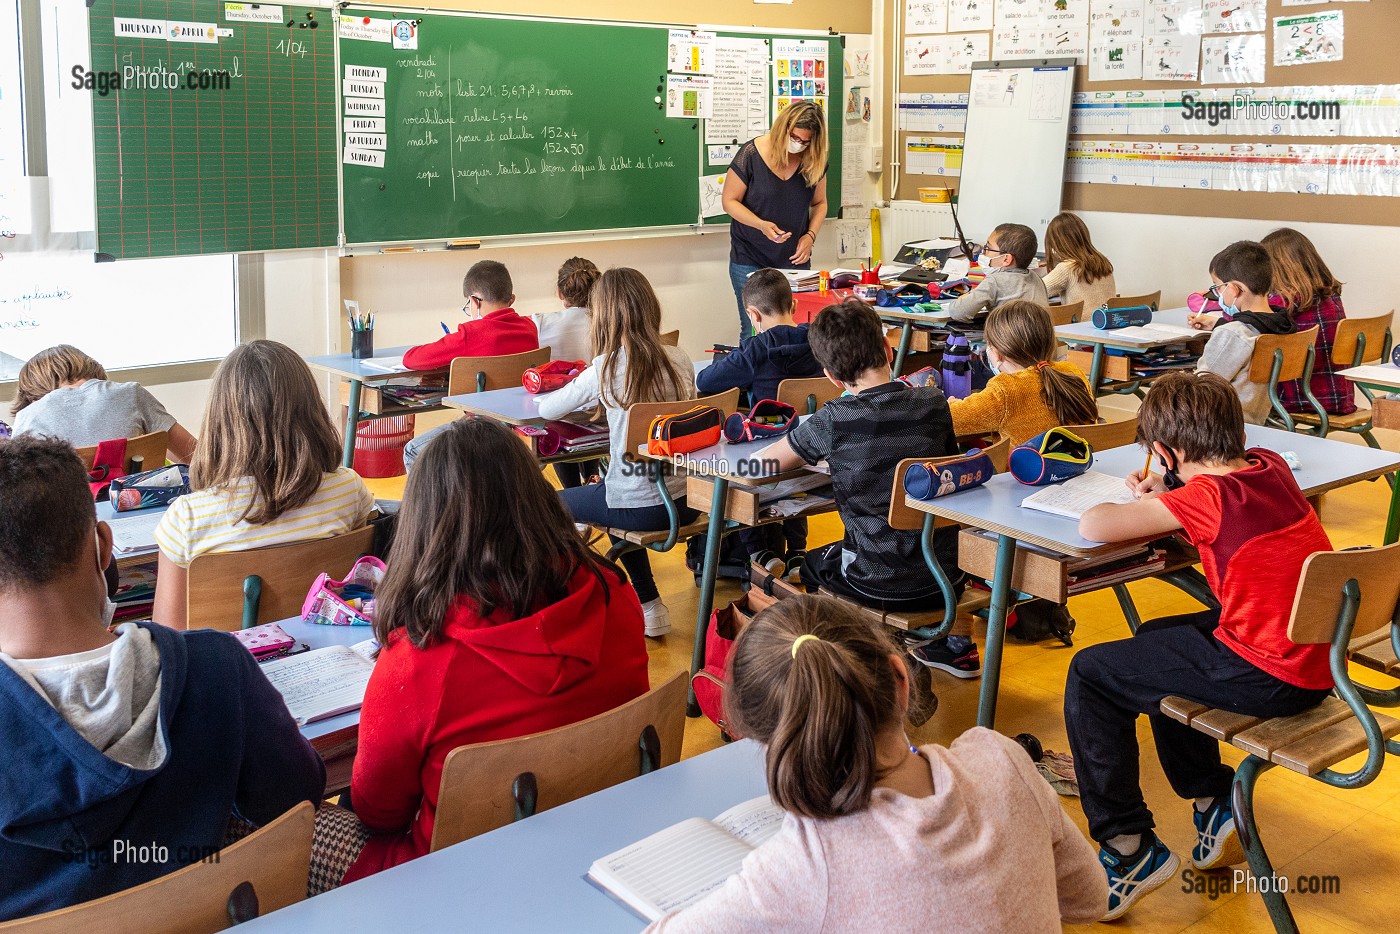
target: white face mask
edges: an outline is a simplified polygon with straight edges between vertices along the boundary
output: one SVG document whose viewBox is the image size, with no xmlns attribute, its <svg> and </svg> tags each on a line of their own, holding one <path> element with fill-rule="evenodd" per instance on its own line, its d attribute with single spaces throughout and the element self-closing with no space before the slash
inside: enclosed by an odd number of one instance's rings
<svg viewBox="0 0 1400 934">
<path fill-rule="evenodd" d="M 103 615 L 103 625 L 110 630 L 117 607 L 115 603 L 109 598 L 104 600 Z"/>
<path fill-rule="evenodd" d="M 804 152 L 808 147 L 809 143 L 791 138 L 788 139 L 788 150 L 790 154 L 798 154 Z"/>
</svg>

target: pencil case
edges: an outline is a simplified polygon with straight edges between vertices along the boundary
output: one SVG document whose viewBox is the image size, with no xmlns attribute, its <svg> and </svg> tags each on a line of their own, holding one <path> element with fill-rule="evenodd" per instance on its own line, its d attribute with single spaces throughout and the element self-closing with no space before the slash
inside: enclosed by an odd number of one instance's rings
<svg viewBox="0 0 1400 934">
<path fill-rule="evenodd" d="M 249 651 L 256 660 L 261 661 L 285 655 L 294 645 L 295 640 L 276 623 L 270 623 L 232 632 L 233 636 Z"/>
<path fill-rule="evenodd" d="M 896 380 L 912 388 L 922 388 L 930 386 L 936 387 L 940 386 L 938 368 L 931 366 L 927 366 L 915 372 L 897 377 Z"/>
<path fill-rule="evenodd" d="M 346 578 L 338 581 L 323 572 L 315 580 L 302 607 L 302 619 L 309 623 L 344 626 L 372 624 L 374 592 L 385 576 L 386 567 L 381 560 L 372 556 L 363 556 L 356 561 Z"/>
<path fill-rule="evenodd" d="M 607 441 L 606 425 L 585 424 L 556 420 L 547 423 L 543 426 L 516 426 L 514 430 L 530 443 L 536 456 L 549 457 L 562 452 L 567 445 L 606 447 Z"/>
<path fill-rule="evenodd" d="M 680 414 L 659 416 L 652 421 L 649 427 L 647 450 L 649 454 L 668 456 L 690 453 L 718 443 L 721 436 L 724 418 L 720 410 L 712 406 L 696 406 Z"/>
<path fill-rule="evenodd" d="M 725 420 L 723 431 L 727 441 L 734 443 L 780 437 L 797 425 L 798 419 L 795 407 L 773 400 L 761 400 L 753 405 L 748 415 L 733 413 Z"/>
<path fill-rule="evenodd" d="M 190 492 L 189 469 L 187 465 L 172 465 L 112 479 L 109 488 L 109 501 L 115 511 L 122 512 L 168 505 L 180 496 Z"/>
<path fill-rule="evenodd" d="M 1112 330 L 1150 324 L 1152 320 L 1153 312 L 1149 305 L 1110 309 L 1103 307 L 1093 310 L 1091 318 L 1093 326 L 1101 330 Z"/>
<path fill-rule="evenodd" d="M 1203 293 L 1197 292 L 1187 295 L 1187 307 L 1191 313 L 1218 312 L 1222 310 L 1218 302 Z"/>
<path fill-rule="evenodd" d="M 1009 459 L 1009 470 L 1019 482 L 1029 485 L 1043 485 L 1062 481 L 1084 473 L 1093 465 L 1092 446 L 1084 439 L 1060 426 L 1049 430 L 1012 449 Z"/>
<path fill-rule="evenodd" d="M 523 387 L 530 393 L 552 392 L 566 385 L 579 375 L 587 365 L 584 361 L 551 361 L 551 362 L 524 370 L 522 377 Z"/>
<path fill-rule="evenodd" d="M 997 472 L 991 460 L 986 454 L 979 451 L 958 458 L 937 462 L 933 461 L 911 465 L 906 471 L 904 481 L 907 494 L 916 499 L 925 501 L 984 484 Z"/>
</svg>

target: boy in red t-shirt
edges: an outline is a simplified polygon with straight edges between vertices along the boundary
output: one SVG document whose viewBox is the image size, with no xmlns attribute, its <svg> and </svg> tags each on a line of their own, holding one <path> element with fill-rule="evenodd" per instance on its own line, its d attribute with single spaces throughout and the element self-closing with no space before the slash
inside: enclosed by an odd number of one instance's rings
<svg viewBox="0 0 1400 934">
<path fill-rule="evenodd" d="M 1180 860 L 1153 833 L 1154 822 L 1141 793 L 1135 721 L 1140 714 L 1148 714 L 1163 770 L 1179 796 L 1196 800 L 1193 815 L 1199 836 L 1191 860 L 1198 870 L 1222 867 L 1243 861 L 1230 802 L 1233 769 L 1221 762 L 1218 741 L 1159 713 L 1160 700 L 1172 694 L 1258 718 L 1293 715 L 1319 704 L 1332 688 L 1327 645 L 1296 645 L 1286 636 L 1294 597 L 1306 557 L 1333 547 L 1281 456 L 1262 448 L 1246 449 L 1242 406 L 1230 384 L 1215 374 L 1176 372 L 1157 380 L 1140 408 L 1137 435 L 1163 465 L 1164 474 L 1128 475 L 1137 502 L 1096 506 L 1081 517 L 1080 532 L 1088 540 L 1110 542 L 1178 532 L 1199 548 L 1204 571 L 1221 608 L 1143 623 L 1133 638 L 1084 648 L 1071 663 L 1065 690 L 1065 720 L 1086 816 L 1110 882 L 1107 920 L 1121 916 L 1135 901 L 1174 877 Z"/>
</svg>

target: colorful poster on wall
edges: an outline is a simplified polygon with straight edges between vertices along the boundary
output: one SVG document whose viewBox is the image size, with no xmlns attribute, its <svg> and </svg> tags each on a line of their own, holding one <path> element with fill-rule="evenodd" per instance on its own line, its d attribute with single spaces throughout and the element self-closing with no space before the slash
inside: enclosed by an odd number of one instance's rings
<svg viewBox="0 0 1400 934">
<path fill-rule="evenodd" d="M 1266 0 L 1205 0 L 1203 11 L 1203 31 L 1207 34 L 1256 32 L 1265 29 L 1267 21 L 1266 8 Z"/>
<path fill-rule="evenodd" d="M 1274 18 L 1274 66 L 1289 66 L 1342 60 L 1344 32 L 1343 12 L 1338 10 L 1291 17 Z"/>
<path fill-rule="evenodd" d="M 909 35 L 930 34 L 941 34 L 947 32 L 948 22 L 948 0 L 905 0 L 905 33 Z"/>
<path fill-rule="evenodd" d="M 1205 37 L 1202 41 L 1202 83 L 1207 84 L 1259 84 L 1265 80 L 1266 47 L 1264 34 Z"/>
<path fill-rule="evenodd" d="M 977 61 L 984 61 L 990 59 L 990 39 L 988 33 L 974 33 L 940 36 L 918 36 L 904 37 L 904 75 L 933 74 L 947 75 L 958 74 L 970 74 L 972 64 Z"/>
<path fill-rule="evenodd" d="M 1143 40 L 1141 36 L 1121 30 L 1103 30 L 1098 36 L 1090 38 L 1092 43 L 1089 58 L 1089 81 L 1104 81 L 1141 80 L 1143 73 Z"/>
<path fill-rule="evenodd" d="M 668 72 L 682 74 L 711 75 L 714 71 L 714 51 L 716 40 L 716 34 L 712 32 L 682 29 L 670 29 L 668 39 Z"/>
<path fill-rule="evenodd" d="M 1184 35 L 1201 35 L 1203 28 L 1203 0 L 1148 0 L 1147 12 L 1147 34 L 1161 36 Z"/>
<path fill-rule="evenodd" d="M 1145 41 L 1143 64 L 1143 79 L 1153 81 L 1198 81 L 1200 77 L 1200 58 L 1201 38 L 1197 36 L 1149 36 Z"/>
<path fill-rule="evenodd" d="M 948 19 L 948 32 L 965 32 L 991 29 L 993 25 L 993 0 L 949 0 Z"/>
<path fill-rule="evenodd" d="M 797 100 L 812 100 L 825 110 L 828 91 L 828 72 L 827 43 L 814 40 L 773 40 L 773 94 L 775 115 Z"/>
</svg>

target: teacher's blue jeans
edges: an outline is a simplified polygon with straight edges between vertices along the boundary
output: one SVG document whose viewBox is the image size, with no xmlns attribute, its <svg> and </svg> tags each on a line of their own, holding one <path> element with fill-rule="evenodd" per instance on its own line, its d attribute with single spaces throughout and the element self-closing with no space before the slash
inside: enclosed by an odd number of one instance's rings
<svg viewBox="0 0 1400 934">
<path fill-rule="evenodd" d="M 730 276 L 736 299 L 740 324 L 740 345 L 754 335 L 751 323 L 747 315 L 742 297 L 743 288 L 750 274 L 764 267 L 738 264 L 731 261 L 729 267 Z"/>
</svg>

